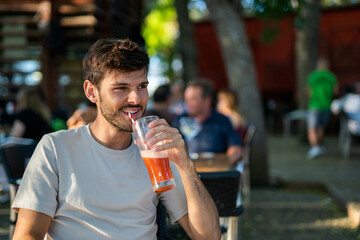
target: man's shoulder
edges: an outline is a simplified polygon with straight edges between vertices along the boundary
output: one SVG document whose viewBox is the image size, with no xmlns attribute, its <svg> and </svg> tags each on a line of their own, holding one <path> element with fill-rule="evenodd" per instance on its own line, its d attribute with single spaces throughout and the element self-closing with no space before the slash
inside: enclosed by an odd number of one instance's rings
<svg viewBox="0 0 360 240">
<path fill-rule="evenodd" d="M 229 122 L 230 122 L 229 118 L 226 116 L 220 113 L 215 110 L 213 110 L 211 116 L 211 117 L 214 121 Z"/>
<path fill-rule="evenodd" d="M 70 139 L 74 140 L 76 138 L 85 135 L 83 134 L 87 134 L 87 126 L 82 126 L 77 128 L 66 130 L 61 130 L 47 134 L 45 135 L 48 137 L 52 139 L 63 139 L 63 140 L 67 139 L 71 140 Z"/>
</svg>

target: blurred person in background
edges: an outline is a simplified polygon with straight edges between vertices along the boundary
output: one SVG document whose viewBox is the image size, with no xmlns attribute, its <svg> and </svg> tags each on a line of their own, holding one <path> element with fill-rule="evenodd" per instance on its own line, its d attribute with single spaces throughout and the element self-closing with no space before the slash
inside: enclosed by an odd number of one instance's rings
<svg viewBox="0 0 360 240">
<path fill-rule="evenodd" d="M 82 104 L 78 107 L 67 121 L 66 124 L 68 129 L 71 129 L 86 125 L 94 121 L 97 115 L 97 109 L 95 104 L 91 103 L 85 103 L 87 104 Z"/>
<path fill-rule="evenodd" d="M 222 89 L 224 90 L 220 90 L 217 94 L 217 99 L 216 110 L 220 113 L 226 116 L 230 119 L 231 122 L 233 127 L 240 137 L 242 140 L 245 136 L 246 132 L 246 123 L 244 119 L 240 114 L 238 108 L 239 110 L 239 103 L 237 93 L 229 89 Z"/>
<path fill-rule="evenodd" d="M 356 135 L 360 135 L 360 82 L 356 82 L 348 91 L 342 98 L 334 100 L 331 105 L 331 110 L 334 114 L 338 114 L 342 112 L 343 112 L 347 120 L 347 127 L 351 134 Z"/>
<path fill-rule="evenodd" d="M 52 130 L 51 125 L 51 113 L 49 109 L 45 103 L 42 96 L 40 89 L 27 87 L 20 90 L 20 91 L 17 97 L 17 103 L 16 107 L 17 111 L 10 135 L 10 136 L 14 137 L 23 138 L 28 138 L 36 140 L 40 140 L 44 134 L 50 133 Z"/>
<path fill-rule="evenodd" d="M 211 82 L 203 79 L 190 81 L 187 85 L 184 96 L 186 107 L 188 112 L 179 117 L 176 118 L 172 124 L 175 127 L 179 129 L 184 136 L 189 153 L 200 153 L 205 152 L 222 153 L 226 153 L 231 164 L 235 165 L 241 158 L 242 153 L 241 140 L 235 131 L 229 119 L 215 110 L 213 104 L 214 94 L 214 90 Z"/>
<path fill-rule="evenodd" d="M 324 58 L 319 58 L 317 64 L 317 68 L 309 75 L 307 80 L 309 99 L 308 106 L 309 106 L 307 126 L 308 128 L 308 139 L 310 144 L 310 148 L 307 155 L 308 159 L 312 159 L 325 153 L 325 149 L 322 145 L 325 129 L 327 125 L 329 118 L 331 114 L 330 109 L 331 102 L 333 98 L 333 95 L 336 91 L 337 81 L 336 77 L 333 73 L 329 71 L 329 64 L 328 59 Z"/>
<path fill-rule="evenodd" d="M 160 118 L 164 118 L 168 123 L 172 122 L 175 116 L 176 115 L 169 112 L 169 108 L 171 103 L 171 88 L 169 84 L 159 86 L 155 91 L 153 95 L 153 103 L 154 103 L 151 109 L 147 109 L 145 113 L 146 116 L 154 115 L 159 117 Z"/>
<path fill-rule="evenodd" d="M 185 113 L 186 112 L 186 108 L 184 100 L 184 88 L 183 84 L 179 82 L 174 82 L 176 83 L 172 83 L 170 87 L 171 91 L 171 103 L 169 107 L 169 112 L 178 116 L 179 116 Z"/>
</svg>

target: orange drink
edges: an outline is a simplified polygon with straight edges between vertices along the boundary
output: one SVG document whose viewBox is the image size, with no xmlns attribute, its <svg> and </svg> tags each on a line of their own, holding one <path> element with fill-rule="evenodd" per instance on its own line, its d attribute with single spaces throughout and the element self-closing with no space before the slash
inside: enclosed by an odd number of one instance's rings
<svg viewBox="0 0 360 240">
<path fill-rule="evenodd" d="M 153 188 L 154 192 L 158 193 L 167 191 L 172 189 L 176 186 L 170 166 L 169 159 L 165 151 L 155 152 L 146 144 L 148 140 L 145 136 L 149 129 L 149 123 L 159 118 L 155 116 L 147 116 L 134 121 L 133 126 L 134 139 L 137 146 L 139 150 L 148 171 Z"/>
<path fill-rule="evenodd" d="M 161 153 L 157 153 L 150 150 L 146 150 L 140 152 L 148 171 L 153 188 L 154 192 L 158 193 L 167 191 L 172 189 L 175 187 L 175 183 L 172 172 L 170 166 L 168 157 Z"/>
</svg>

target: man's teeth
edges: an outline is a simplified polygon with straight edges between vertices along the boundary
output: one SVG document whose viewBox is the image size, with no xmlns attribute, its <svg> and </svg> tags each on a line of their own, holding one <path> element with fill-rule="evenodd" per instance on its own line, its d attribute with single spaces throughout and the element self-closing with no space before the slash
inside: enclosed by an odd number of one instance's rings
<svg viewBox="0 0 360 240">
<path fill-rule="evenodd" d="M 132 114 L 137 112 L 138 110 L 134 111 L 125 111 L 123 112 Z"/>
</svg>

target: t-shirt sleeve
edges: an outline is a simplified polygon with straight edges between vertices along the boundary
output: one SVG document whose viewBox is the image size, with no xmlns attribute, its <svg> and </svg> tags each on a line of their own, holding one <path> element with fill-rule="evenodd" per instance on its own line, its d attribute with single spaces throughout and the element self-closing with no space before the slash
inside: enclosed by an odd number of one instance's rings
<svg viewBox="0 0 360 240">
<path fill-rule="evenodd" d="M 20 208 L 24 208 L 40 212 L 53 217 L 57 208 L 58 202 L 57 203 L 58 187 L 58 176 L 56 164 L 56 156 L 51 138 L 46 134 L 39 143 L 34 152 L 25 171 L 24 175 L 12 206 L 12 207 L 16 212 Z"/>
<path fill-rule="evenodd" d="M 170 218 L 170 220 L 172 224 L 176 224 L 179 219 L 186 215 L 188 211 L 187 204 L 186 196 L 184 188 L 180 174 L 176 166 L 173 162 L 170 162 L 171 167 L 174 179 L 176 183 L 176 187 L 173 189 L 169 191 L 160 194 L 160 200 L 164 205 L 165 206 Z"/>
</svg>

